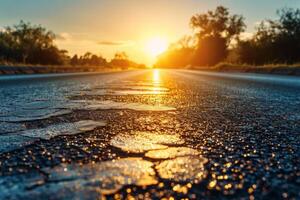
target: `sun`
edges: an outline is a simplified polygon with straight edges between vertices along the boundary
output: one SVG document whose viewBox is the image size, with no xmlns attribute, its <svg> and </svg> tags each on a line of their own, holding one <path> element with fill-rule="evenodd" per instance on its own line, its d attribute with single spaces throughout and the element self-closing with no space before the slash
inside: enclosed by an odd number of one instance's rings
<svg viewBox="0 0 300 200">
<path fill-rule="evenodd" d="M 148 54 L 152 57 L 156 57 L 161 54 L 168 49 L 168 44 L 167 39 L 160 37 L 150 38 L 146 43 L 146 50 Z"/>
</svg>

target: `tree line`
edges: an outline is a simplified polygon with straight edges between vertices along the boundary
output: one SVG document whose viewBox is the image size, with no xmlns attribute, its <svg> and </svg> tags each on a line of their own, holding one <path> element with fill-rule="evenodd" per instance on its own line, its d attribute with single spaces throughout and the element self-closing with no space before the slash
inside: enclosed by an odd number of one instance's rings
<svg viewBox="0 0 300 200">
<path fill-rule="evenodd" d="M 49 31 L 42 27 L 21 21 L 20 23 L 11 27 L 7 27 L 0 32 L 0 61 L 6 63 L 12 63 L 35 64 L 43 64 L 47 65 L 49 64 L 60 65 L 64 63 L 67 59 L 67 51 L 58 49 L 54 44 L 55 35 L 53 32 Z"/>
<path fill-rule="evenodd" d="M 71 57 L 68 55 L 68 51 L 60 49 L 55 45 L 56 34 L 39 25 L 33 25 L 22 20 L 19 24 L 6 27 L 2 30 L 0 30 L 0 64 L 14 64 L 37 65 L 60 65 L 93 66 L 97 66 L 115 68 L 115 67 L 125 69 L 130 67 L 143 68 L 146 66 L 137 63 L 129 59 L 129 58 L 125 52 L 117 52 L 112 60 L 108 61 L 100 55 L 96 55 L 88 52 L 81 56 L 75 55 Z"/>
<path fill-rule="evenodd" d="M 70 65 L 77 66 L 97 66 L 108 67 L 112 68 L 117 67 L 122 69 L 126 69 L 130 67 L 137 68 L 145 68 L 147 67 L 143 64 L 139 64 L 129 59 L 129 56 L 125 53 L 127 52 L 117 52 L 111 60 L 109 61 L 100 55 L 93 54 L 90 52 L 88 52 L 83 55 L 79 57 L 76 53 L 73 57 L 70 58 Z"/>
<path fill-rule="evenodd" d="M 300 62 L 300 9 L 287 8 L 277 11 L 278 19 L 274 20 L 264 20 L 257 26 L 254 34 L 248 38 L 241 38 L 246 29 L 245 18 L 241 15 L 234 15 L 230 14 L 228 8 L 220 6 L 214 10 L 192 16 L 190 23 L 191 27 L 194 31 L 194 35 L 185 36 L 175 43 L 170 45 L 169 49 L 158 57 L 156 64 L 157 67 L 172 67 L 195 66 L 213 66 L 221 62 L 228 62 L 242 64 L 260 65 L 269 64 L 275 64 L 282 63 L 291 64 Z"/>
</svg>

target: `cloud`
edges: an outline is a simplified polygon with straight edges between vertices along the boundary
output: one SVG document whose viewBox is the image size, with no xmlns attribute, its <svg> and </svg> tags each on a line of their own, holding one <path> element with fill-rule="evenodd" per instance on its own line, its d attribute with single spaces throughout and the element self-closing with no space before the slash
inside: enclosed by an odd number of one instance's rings
<svg viewBox="0 0 300 200">
<path fill-rule="evenodd" d="M 99 45 L 112 46 L 127 46 L 132 45 L 135 43 L 132 41 L 102 41 L 98 42 Z"/>
<path fill-rule="evenodd" d="M 64 32 L 63 33 L 57 34 L 56 37 L 57 40 L 65 40 L 63 41 L 67 40 L 71 40 L 72 36 L 71 34 Z"/>
<path fill-rule="evenodd" d="M 123 41 L 105 40 L 98 42 L 97 40 L 93 39 L 89 39 L 88 35 L 81 33 L 71 33 L 63 32 L 56 35 L 56 41 L 60 43 L 68 43 L 73 42 L 82 43 L 84 40 L 84 43 L 93 43 L 97 45 L 108 46 L 131 46 L 135 44 L 134 42 L 129 40 L 127 41 Z"/>
</svg>

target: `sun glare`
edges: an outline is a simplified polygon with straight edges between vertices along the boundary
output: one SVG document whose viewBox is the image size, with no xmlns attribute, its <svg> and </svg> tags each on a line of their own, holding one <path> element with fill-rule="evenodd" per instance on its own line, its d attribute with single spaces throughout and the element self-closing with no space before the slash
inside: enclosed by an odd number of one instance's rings
<svg viewBox="0 0 300 200">
<path fill-rule="evenodd" d="M 167 50 L 168 46 L 168 43 L 166 39 L 158 37 L 154 38 L 153 38 L 147 41 L 146 46 L 146 50 L 152 57 L 156 57 L 162 53 Z"/>
<path fill-rule="evenodd" d="M 154 69 L 153 72 L 153 84 L 159 84 L 160 82 L 160 71 L 158 69 Z"/>
</svg>

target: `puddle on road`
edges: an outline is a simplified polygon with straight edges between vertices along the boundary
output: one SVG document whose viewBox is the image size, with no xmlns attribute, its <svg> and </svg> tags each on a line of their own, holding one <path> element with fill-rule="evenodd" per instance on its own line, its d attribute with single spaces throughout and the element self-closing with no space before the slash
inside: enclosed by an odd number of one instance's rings
<svg viewBox="0 0 300 200">
<path fill-rule="evenodd" d="M 0 110 L 0 122 L 20 122 L 40 120 L 63 115 L 69 114 L 74 110 L 82 109 L 89 110 L 98 110 L 121 109 L 128 109 L 138 111 L 172 111 L 176 110 L 175 108 L 163 105 L 150 105 L 135 103 L 125 103 L 109 101 L 83 101 L 79 102 L 69 101 L 65 98 L 75 95 L 127 95 L 159 95 L 168 93 L 169 89 L 164 87 L 160 84 L 159 71 L 155 71 L 153 74 L 153 81 L 145 82 L 120 81 L 116 84 L 98 85 L 98 89 L 96 85 L 85 85 L 80 87 L 79 91 L 73 88 L 70 92 L 62 90 L 64 93 L 58 96 L 51 96 L 51 100 L 49 100 L 47 92 L 44 97 L 34 93 L 33 98 L 19 99 L 13 103 L 14 107 L 6 108 L 4 105 Z M 7 101 L 7 105 L 10 105 L 10 101 Z"/>
<path fill-rule="evenodd" d="M 145 82 L 143 81 L 134 82 L 132 81 L 118 81 L 117 83 L 113 83 L 107 84 L 103 86 L 98 87 L 90 88 L 90 90 L 80 91 L 79 94 L 82 95 L 101 95 L 99 96 L 108 95 L 115 95 L 119 96 L 126 95 L 161 95 L 166 94 L 170 91 L 169 90 L 168 88 L 162 87 L 160 80 L 160 75 L 159 71 L 157 71 L 153 73 L 153 80 Z"/>
<path fill-rule="evenodd" d="M 69 103 L 78 104 L 78 109 L 87 110 L 119 110 L 126 109 L 138 111 L 172 111 L 176 110 L 175 108 L 162 105 L 151 105 L 136 103 L 126 103 L 122 102 L 106 101 L 100 101 L 82 100 L 74 100 Z"/>
<path fill-rule="evenodd" d="M 160 162 L 154 162 L 159 178 L 166 179 L 171 181 L 180 182 L 187 182 L 192 184 L 197 183 L 203 180 L 207 176 L 207 172 L 204 166 L 208 161 L 207 159 L 201 156 L 199 151 L 186 147 L 173 147 L 176 146 L 183 145 L 184 141 L 180 137 L 176 135 L 171 135 L 163 133 L 141 132 L 134 132 L 130 134 L 122 134 L 118 135 L 112 139 L 110 143 L 111 145 L 129 153 L 143 153 L 146 159 L 147 158 L 164 160 Z"/>
<path fill-rule="evenodd" d="M 126 109 L 138 111 L 175 111 L 175 108 L 162 105 L 151 105 L 136 103 L 129 103 L 109 101 L 103 101 L 81 100 L 70 100 L 70 101 L 62 103 L 62 105 L 54 108 L 45 108 L 41 105 L 37 104 L 37 109 L 33 109 L 36 104 L 32 104 L 33 107 L 26 107 L 18 109 L 11 113 L 7 113 L 6 115 L 0 117 L 0 122 L 20 122 L 40 120 L 72 113 L 73 110 L 112 110 L 117 109 L 119 110 Z"/>
<path fill-rule="evenodd" d="M 186 147 L 170 147 L 166 149 L 154 150 L 150 151 L 145 154 L 146 157 L 154 159 L 172 159 L 177 157 L 192 156 L 196 156 L 200 154 L 200 152 L 196 150 Z"/>
<path fill-rule="evenodd" d="M 120 91 L 115 91 L 111 93 L 114 95 L 160 95 L 167 94 L 167 92 L 166 91 L 154 90 L 118 90 Z"/>
<path fill-rule="evenodd" d="M 49 174 L 47 182 L 38 174 L 29 179 L 26 175 L 19 175 L 7 178 L 6 177 L 0 178 L 0 199 L 8 199 L 16 199 L 43 199 L 43 197 L 48 198 L 54 195 L 58 199 L 82 199 L 90 198 L 93 199 L 97 199 L 103 195 L 113 194 L 125 186 L 130 185 L 145 186 L 157 184 L 158 182 L 155 177 L 155 173 L 152 163 L 138 158 L 126 158 L 121 160 L 101 162 L 103 163 L 81 165 L 77 164 L 63 165 L 53 168 L 42 169 L 45 173 Z M 28 185 L 35 185 L 36 183 L 38 186 L 28 190 Z M 13 183 L 15 184 L 7 184 L 7 182 Z"/>
<path fill-rule="evenodd" d="M 24 130 L 25 128 L 24 124 L 14 123 L 0 122 L 0 135 L 3 134 L 4 134 L 20 131 Z"/>
<path fill-rule="evenodd" d="M 38 140 L 39 139 L 43 139 L 48 140 L 54 137 L 61 135 L 72 135 L 81 133 L 94 130 L 95 128 L 105 126 L 106 124 L 105 122 L 101 122 L 88 120 L 86 121 L 81 121 L 73 123 L 65 123 L 52 125 L 45 128 L 27 130 L 25 131 L 21 131 L 13 134 L 5 135 L 1 135 L 0 138 L 0 153 L 8 152 L 13 150 L 18 149 L 31 144 Z"/>
<path fill-rule="evenodd" d="M 60 109 L 55 106 L 59 105 L 66 104 L 66 100 L 54 97 L 54 98 L 50 100 L 44 99 L 36 99 L 38 98 L 32 99 L 24 99 L 20 100 L 20 99 L 10 103 L 6 103 L 8 108 L 2 107 L 0 109 L 0 121 L 5 122 L 16 122 L 31 121 L 45 119 L 56 116 L 65 115 L 63 114 L 68 114 L 72 111 L 65 109 Z"/>
<path fill-rule="evenodd" d="M 115 96 L 132 95 L 162 95 L 167 94 L 169 90 L 168 88 L 158 87 L 143 86 L 139 86 L 125 87 L 127 86 L 121 87 L 122 86 L 118 87 L 106 87 L 92 90 L 88 91 L 81 91 L 77 93 L 77 95 L 86 96 L 84 95 L 92 96 L 97 95 L 95 96 L 117 95 Z"/>
<path fill-rule="evenodd" d="M 204 166 L 208 161 L 207 159 L 199 156 L 198 157 L 194 156 L 188 156 L 186 157 L 179 157 L 174 159 L 168 160 L 166 160 L 157 165 L 156 168 L 160 177 L 164 179 L 165 179 L 178 182 L 187 182 L 198 183 L 204 179 L 206 177 L 207 173 L 204 167 Z"/>
<path fill-rule="evenodd" d="M 71 113 L 73 111 L 64 109 L 65 110 L 53 109 L 46 109 L 28 110 L 20 109 L 12 113 L 9 113 L 5 116 L 0 117 L 0 121 L 5 122 L 17 122 L 32 121 L 45 119 L 57 116 L 59 116 Z"/>
<path fill-rule="evenodd" d="M 80 133 L 94 130 L 95 128 L 104 126 L 107 124 L 104 122 L 99 122 L 88 120 L 86 121 L 81 121 L 73 123 L 65 123 L 52 125 L 45 128 L 39 129 L 27 130 L 20 133 L 22 135 L 27 137 L 45 139 L 45 140 L 49 140 L 54 137 L 61 135 L 73 135 L 78 134 Z"/>
<path fill-rule="evenodd" d="M 178 135 L 170 135 L 162 133 L 140 132 L 134 132 L 136 133 L 128 134 L 122 134 L 118 135 L 112 139 L 110 143 L 111 145 L 120 149 L 127 152 L 134 153 L 142 153 L 146 152 L 150 150 L 165 149 L 169 147 L 166 145 L 178 145 L 183 144 L 183 142 Z"/>
<path fill-rule="evenodd" d="M 100 190 L 101 194 L 110 194 L 114 193 L 123 187 L 127 185 L 133 184 L 139 186 L 143 186 L 152 185 L 158 183 L 154 176 L 155 174 L 153 167 L 153 163 L 143 160 L 139 158 L 125 158 L 114 161 L 108 161 L 96 164 L 78 165 L 60 166 L 53 169 L 43 170 L 49 174 L 49 181 L 67 181 L 72 180 L 76 182 L 83 187 L 94 187 Z"/>
<path fill-rule="evenodd" d="M 146 85 L 142 86 L 138 85 L 136 86 L 132 86 L 126 90 L 135 90 L 150 91 L 156 91 L 165 92 L 169 91 L 169 89 L 164 87 L 161 87 L 153 85 L 149 86 L 148 84 L 148 86 Z"/>
</svg>

